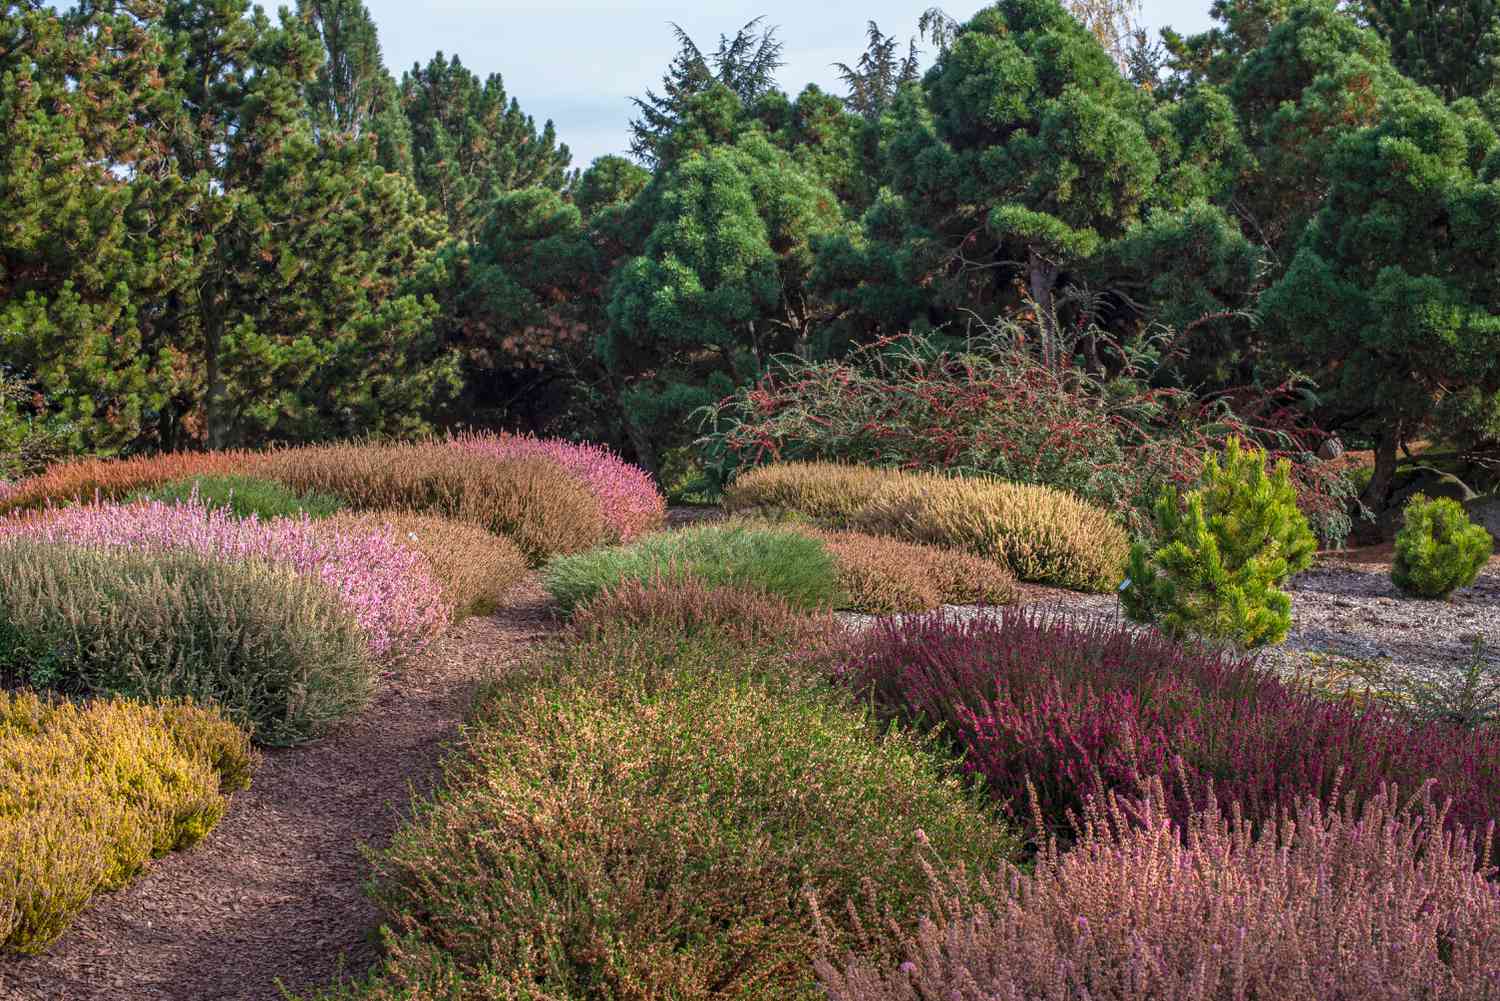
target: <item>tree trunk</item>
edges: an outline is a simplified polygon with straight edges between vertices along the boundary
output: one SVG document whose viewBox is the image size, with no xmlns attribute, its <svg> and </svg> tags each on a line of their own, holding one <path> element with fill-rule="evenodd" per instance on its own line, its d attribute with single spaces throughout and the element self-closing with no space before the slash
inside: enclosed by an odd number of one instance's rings
<svg viewBox="0 0 1500 1001">
<path fill-rule="evenodd" d="M 1035 250 L 1031 250 L 1029 256 L 1029 291 L 1036 309 L 1039 332 L 1043 348 L 1043 363 L 1049 368 L 1055 367 L 1056 336 L 1054 308 L 1054 291 L 1058 275 L 1058 268 Z"/>
<path fill-rule="evenodd" d="M 1389 425 L 1383 430 L 1375 451 L 1375 468 L 1370 481 L 1360 499 L 1365 506 L 1378 515 L 1384 508 L 1390 490 L 1397 464 L 1397 451 L 1402 436 L 1400 423 Z"/>
<path fill-rule="evenodd" d="M 205 324 L 206 381 L 204 414 L 206 446 L 211 452 L 223 449 L 226 436 L 222 408 L 224 385 L 220 366 L 219 351 L 222 334 L 214 317 L 207 317 Z"/>
</svg>

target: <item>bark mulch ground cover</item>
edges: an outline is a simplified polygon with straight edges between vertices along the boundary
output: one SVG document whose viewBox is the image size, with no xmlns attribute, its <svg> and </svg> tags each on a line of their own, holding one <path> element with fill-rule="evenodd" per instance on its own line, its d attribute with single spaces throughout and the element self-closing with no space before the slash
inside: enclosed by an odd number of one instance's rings
<svg viewBox="0 0 1500 1001">
<path fill-rule="evenodd" d="M 541 588 L 532 580 L 512 591 L 506 606 L 492 617 L 469 619 L 418 659 L 387 679 L 366 711 L 308 747 L 265 753 L 251 789 L 236 796 L 226 817 L 198 847 L 158 860 L 143 877 L 119 892 L 101 895 L 49 952 L 36 958 L 0 958 L 0 1000 L 25 1001 L 274 1001 L 282 997 L 277 980 L 294 992 L 328 984 L 341 972 L 362 973 L 376 958 L 376 913 L 360 888 L 368 870 L 359 846 L 385 844 L 416 793 L 430 789 L 442 752 L 468 711 L 476 681 L 504 667 L 555 628 L 553 613 Z"/>
</svg>

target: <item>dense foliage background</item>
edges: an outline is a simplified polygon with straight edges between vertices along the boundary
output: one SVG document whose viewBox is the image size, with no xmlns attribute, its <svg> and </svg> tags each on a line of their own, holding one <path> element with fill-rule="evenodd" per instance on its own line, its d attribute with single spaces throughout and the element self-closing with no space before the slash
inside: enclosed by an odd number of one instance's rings
<svg viewBox="0 0 1500 1001">
<path fill-rule="evenodd" d="M 722 438 L 690 451 L 719 402 L 739 392 L 742 426 L 785 362 L 865 364 L 891 338 L 936 352 L 971 348 L 976 323 L 1013 325 L 1004 364 L 1028 357 L 1041 375 L 1012 374 L 1015 385 L 1058 387 L 1038 408 L 1058 412 L 1087 387 L 1100 409 L 1168 391 L 1180 413 L 1211 406 L 1218 427 L 1260 426 L 1267 411 L 1311 454 L 1320 428 L 1375 454 L 1362 500 L 1377 511 L 1396 493 L 1400 450 L 1423 437 L 1444 442 L 1475 469 L 1500 442 L 1500 99 L 1489 56 L 1500 44 L 1500 4 L 1434 0 L 1417 9 L 1396 0 L 1216 0 L 1211 32 L 1152 40 L 1111 0 L 1003 0 L 961 25 L 934 8 L 908 43 L 868 26 L 869 49 L 841 67 L 848 93 L 780 89 L 777 30 L 756 20 L 704 50 L 686 35 L 660 86 L 636 100 L 631 158 L 604 156 L 580 172 L 548 123 L 538 128 L 494 76 L 483 80 L 444 53 L 396 78 L 384 66 L 374 24 L 359 0 L 303 0 L 274 17 L 242 0 L 88 0 L 66 10 L 22 0 L 0 15 L 0 436 L 11 478 L 68 451 L 108 455 L 415 433 L 466 425 L 607 441 L 672 484 L 726 454 Z"/>
</svg>

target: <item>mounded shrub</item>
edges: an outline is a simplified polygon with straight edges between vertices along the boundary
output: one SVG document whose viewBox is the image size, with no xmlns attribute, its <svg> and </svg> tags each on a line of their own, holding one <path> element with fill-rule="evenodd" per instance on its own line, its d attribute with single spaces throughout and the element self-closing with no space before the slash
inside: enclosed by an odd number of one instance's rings
<svg viewBox="0 0 1500 1001">
<path fill-rule="evenodd" d="M 95 893 L 122 887 L 154 857 L 196 844 L 222 816 L 230 794 L 247 786 L 254 760 L 246 734 L 214 711 L 185 704 L 150 706 L 123 700 L 98 701 L 82 705 L 0 690 L 0 949 L 37 954 L 57 939 Z"/>
<path fill-rule="evenodd" d="M 1087 591 L 1108 591 L 1117 584 L 1130 546 L 1124 530 L 1105 511 L 1064 492 L 1045 487 L 1009 484 L 987 479 L 867 469 L 831 463 L 790 463 L 754 468 L 734 481 L 726 492 L 724 506 L 731 511 L 802 515 L 825 527 L 891 536 L 912 542 L 961 550 L 1004 563 L 1018 579 Z"/>
<path fill-rule="evenodd" d="M 0 497 L 0 514 L 77 503 L 118 500 L 137 490 L 156 488 L 165 484 L 199 477 L 245 473 L 257 457 L 255 453 L 226 451 L 207 453 L 172 453 L 118 460 L 86 459 L 57 465 L 39 475 L 22 480 Z"/>
<path fill-rule="evenodd" d="M 735 524 L 703 526 L 645 536 L 632 543 L 554 559 L 543 570 L 543 583 L 564 611 L 571 611 L 600 593 L 625 583 L 686 579 L 774 595 L 801 609 L 838 607 L 842 598 L 836 562 L 821 541 L 795 531 Z"/>
<path fill-rule="evenodd" d="M 190 550 L 223 562 L 251 559 L 286 565 L 300 575 L 322 583 L 342 602 L 365 633 L 372 655 L 388 662 L 399 661 L 423 649 L 449 622 L 441 590 L 420 553 L 399 544 L 384 531 L 341 532 L 309 519 L 237 519 L 224 509 L 210 510 L 195 504 L 139 503 L 133 504 L 81 505 L 0 524 L 0 539 L 16 536 L 87 545 L 157 551 Z"/>
<path fill-rule="evenodd" d="M 597 500 L 611 534 L 611 541 L 628 542 L 641 534 L 661 528 L 665 524 L 666 502 L 648 471 L 625 461 L 605 446 L 591 443 L 579 443 L 514 434 L 466 434 L 455 437 L 452 444 L 461 450 L 501 459 L 536 457 L 551 459 L 577 478 Z"/>
<path fill-rule="evenodd" d="M 285 567 L 249 559 L 226 563 L 190 550 L 146 552 L 20 539 L 0 540 L 0 681 L 56 690 L 71 696 L 121 695 L 148 700 L 191 698 L 201 704 L 218 704 L 227 718 L 249 729 L 260 743 L 275 745 L 301 743 L 365 704 L 376 672 L 358 623 L 328 588 Z"/>
<path fill-rule="evenodd" d="M 1230 439 L 1222 465 L 1214 455 L 1204 461 L 1203 486 L 1180 498 L 1175 488 L 1162 493 L 1155 508 L 1156 540 L 1136 543 L 1130 553 L 1127 584 L 1120 596 L 1125 612 L 1134 620 L 1157 625 L 1164 633 L 1177 638 L 1194 635 L 1246 649 L 1283 642 L 1291 624 L 1291 597 L 1279 589 L 1288 577 L 1311 566 L 1317 542 L 1298 507 L 1288 465 L 1284 462 L 1268 475 L 1265 453 L 1252 449 L 1242 450 L 1238 441 Z"/>
<path fill-rule="evenodd" d="M 1451 498 L 1430 498 L 1418 493 L 1404 508 L 1404 524 L 1396 536 L 1392 580 L 1399 589 L 1412 596 L 1434 599 L 1447 597 L 1457 590 L 1473 584 L 1493 552 L 1493 540 L 1485 528 L 1472 523 L 1462 505 Z"/>
<path fill-rule="evenodd" d="M 420 552 L 441 589 L 443 600 L 454 622 L 472 615 L 488 615 L 500 606 L 505 595 L 528 574 L 529 568 L 524 554 L 513 541 L 472 524 L 442 517 L 395 511 L 335 514 L 325 524 L 328 529 L 353 536 L 375 534 L 392 538 L 397 544 Z"/>
<path fill-rule="evenodd" d="M 837 563 L 839 580 L 848 610 L 876 614 L 928 611 L 946 604 L 1011 604 L 1019 597 L 1014 579 L 1004 564 L 960 551 L 902 542 L 895 539 L 853 532 L 809 530 L 825 543 Z"/>
<path fill-rule="evenodd" d="M 814 917 L 803 897 L 806 886 L 837 902 L 871 892 L 897 923 L 911 928 L 925 876 L 914 851 L 920 831 L 943 862 L 988 868 L 1015 851 L 1016 842 L 959 784 L 926 742 L 896 730 L 885 732 L 829 689 L 756 681 L 774 656 L 706 628 L 691 639 L 616 619 L 607 637 L 575 636 L 555 653 L 544 683 L 508 688 L 485 701 L 440 791 L 376 859 L 373 893 L 387 920 L 387 956 L 373 978 L 336 996 L 367 999 L 463 996 L 472 1000 L 528 997 L 817 998 L 811 964 L 817 950 Z M 833 909 L 823 917 L 835 936 L 851 932 L 848 920 Z"/>
<path fill-rule="evenodd" d="M 553 459 L 541 455 L 509 459 L 477 460 L 473 454 L 445 442 L 404 445 L 339 445 L 285 450 L 264 456 L 257 471 L 300 491 L 335 495 L 359 510 L 398 510 L 442 516 L 472 523 L 493 533 L 511 538 L 535 565 L 557 554 L 580 552 L 609 542 L 612 536 L 600 502 L 578 478 Z"/>
<path fill-rule="evenodd" d="M 1183 829 L 1159 803 L 1130 809 L 1117 801 L 1091 809 L 1079 843 L 1064 854 L 1051 844 L 1029 873 L 1008 865 L 979 889 L 936 876 L 928 914 L 900 962 L 863 955 L 835 965 L 835 942 L 817 965 L 829 1001 L 883 1001 L 1087 998 L 1099 1001 L 1236 997 L 1245 1001 L 1321 1001 L 1330 997 L 1404 1001 L 1420 998 L 1484 1001 L 1500 996 L 1500 887 L 1495 870 L 1469 836 L 1445 830 L 1445 818 L 1429 797 L 1407 807 L 1392 788 L 1356 807 L 1330 808 L 1303 798 L 1286 818 L 1259 826 L 1214 807 L 1198 812 Z"/>
<path fill-rule="evenodd" d="M 1173 815 L 1183 821 L 1212 789 L 1226 809 L 1234 804 L 1253 820 L 1270 820 L 1305 796 L 1324 799 L 1341 791 L 1362 804 L 1389 782 L 1414 790 L 1431 779 L 1436 797 L 1452 800 L 1451 820 L 1474 830 L 1500 818 L 1500 730 L 1475 731 L 1436 722 L 1414 726 L 1390 712 L 1293 689 L 1252 659 L 1217 649 L 1182 645 L 1157 633 L 1103 620 L 1079 620 L 1006 607 L 966 621 L 941 613 L 885 621 L 818 654 L 816 662 L 890 716 L 941 727 L 964 753 L 964 768 L 981 775 L 995 796 L 1015 814 L 1028 817 L 1032 790 L 1047 824 L 1062 830 L 1089 798 L 1114 790 L 1130 797 L 1144 796 L 1151 779 L 1164 778 Z"/>
<path fill-rule="evenodd" d="M 171 504 L 194 502 L 213 509 L 226 508 L 236 517 L 245 518 L 254 515 L 263 520 L 279 517 L 296 517 L 304 515 L 316 519 L 330 517 L 344 506 L 336 497 L 317 494 L 297 494 L 280 483 L 241 475 L 214 475 L 189 478 L 132 493 L 126 500 L 155 500 Z"/>
</svg>

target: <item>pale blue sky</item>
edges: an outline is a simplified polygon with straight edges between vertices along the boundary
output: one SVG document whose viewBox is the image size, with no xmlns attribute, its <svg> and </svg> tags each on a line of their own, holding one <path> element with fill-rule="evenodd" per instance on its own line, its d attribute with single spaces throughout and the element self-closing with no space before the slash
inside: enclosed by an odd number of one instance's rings
<svg viewBox="0 0 1500 1001">
<path fill-rule="evenodd" d="M 727 0 L 694 4 L 556 1 L 548 4 L 489 0 L 365 0 L 379 28 L 387 64 L 398 78 L 416 62 L 426 62 L 437 50 L 458 54 L 465 65 L 480 75 L 501 72 L 508 90 L 539 123 L 551 117 L 580 167 L 605 154 L 628 149 L 629 97 L 655 86 L 676 48 L 667 22 L 677 21 L 705 50 L 755 16 L 763 14 L 785 44 L 786 65 L 780 72 L 781 87 L 795 94 L 809 81 L 842 94 L 833 61 L 854 62 L 863 49 L 865 21 L 873 17 L 885 32 L 905 38 L 916 33 L 917 17 L 934 0 Z M 1168 24 L 1179 30 L 1200 30 L 1208 24 L 1208 0 L 1145 0 L 1145 21 L 1154 28 Z M 956 17 L 966 18 L 983 5 L 972 0 L 939 4 Z"/>
</svg>

